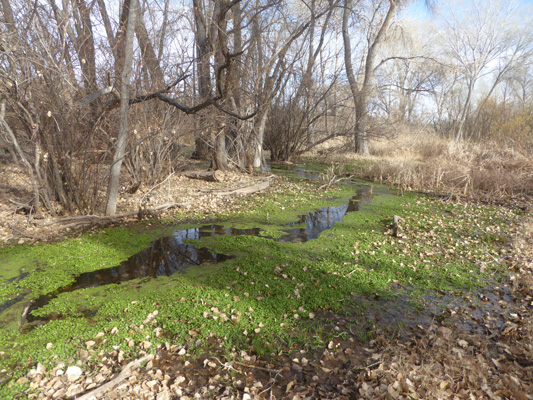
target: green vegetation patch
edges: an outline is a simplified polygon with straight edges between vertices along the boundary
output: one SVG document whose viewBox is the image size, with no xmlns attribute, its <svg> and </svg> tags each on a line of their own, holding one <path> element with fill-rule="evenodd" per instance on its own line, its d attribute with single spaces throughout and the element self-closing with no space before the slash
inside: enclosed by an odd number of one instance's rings
<svg viewBox="0 0 533 400">
<path fill-rule="evenodd" d="M 154 279 L 136 280 L 61 294 L 43 307 L 34 311 L 32 316 L 50 321 L 21 334 L 15 324 L 0 331 L 0 369 L 11 371 L 10 379 L 22 376 L 35 363 L 40 362 L 49 367 L 59 360 L 75 359 L 88 340 L 97 341 L 89 352 L 89 363 L 99 361 L 97 354 L 119 348 L 128 357 L 137 357 L 141 346 L 150 351 L 165 343 L 206 345 L 211 337 L 223 338 L 228 348 L 250 348 L 263 357 L 295 344 L 316 347 L 326 343 L 327 334 L 316 315 L 326 312 L 348 312 L 363 315 L 372 304 L 370 295 L 392 300 L 395 296 L 411 294 L 415 312 L 419 295 L 436 292 L 458 293 L 481 287 L 501 275 L 503 268 L 498 261 L 509 239 L 505 233 L 518 216 L 505 209 L 440 202 L 410 194 L 399 197 L 391 194 L 386 188 L 375 186 L 367 203 L 315 239 L 304 243 L 275 242 L 268 234 L 253 236 L 210 236 L 194 242 L 217 253 L 229 254 L 236 257 L 223 263 L 190 267 L 187 272 Z M 42 262 L 40 269 L 25 268 L 31 275 L 15 283 L 22 289 L 32 290 L 32 295 L 52 291 L 71 281 L 73 275 L 117 264 L 145 246 L 154 234 L 115 229 L 50 246 L 13 248 L 0 254 L 10 267 L 23 259 Z M 309 207 L 342 204 L 354 194 L 354 187 L 345 187 L 320 193 L 310 182 L 284 182 L 273 195 L 242 198 L 234 211 L 221 216 L 223 225 L 238 227 L 258 227 L 279 234 L 283 226 L 310 211 Z M 401 216 L 399 237 L 392 235 L 391 224 L 394 215 Z M 371 338 L 372 330 L 361 329 L 360 338 Z M 362 295 L 369 299 L 361 304 Z"/>
<path fill-rule="evenodd" d="M 156 238 L 164 234 L 162 229 L 146 229 L 141 232 L 138 227 L 133 229 L 115 228 L 105 229 L 98 233 L 86 233 L 77 238 L 71 239 L 60 243 L 50 244 L 11 246 L 0 249 L 0 304 L 24 297 L 28 299 L 35 299 L 42 295 L 53 293 L 75 281 L 75 277 L 83 273 L 117 265 L 149 245 Z M 4 324 L 12 322 L 13 318 L 7 318 L 3 315 Z"/>
</svg>

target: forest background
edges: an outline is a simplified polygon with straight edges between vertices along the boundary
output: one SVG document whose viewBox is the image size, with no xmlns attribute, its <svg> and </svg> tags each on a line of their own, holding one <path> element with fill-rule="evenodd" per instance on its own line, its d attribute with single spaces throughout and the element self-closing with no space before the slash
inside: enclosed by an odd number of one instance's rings
<svg viewBox="0 0 533 400">
<path fill-rule="evenodd" d="M 528 2 L 490 1 L 425 2 L 329 0 L 161 1 L 2 0 L 2 23 L 0 29 L 0 118 L 2 155 L 27 171 L 33 199 L 22 202 L 34 214 L 115 213 L 118 194 L 154 187 L 173 173 L 183 156 L 210 161 L 212 169 L 246 171 L 266 168 L 267 156 L 272 161 L 289 161 L 311 150 L 333 160 L 341 152 L 381 158 L 363 171 L 362 175 L 413 188 L 425 185 L 478 196 L 476 190 L 506 198 L 530 191 L 529 166 L 532 138 L 532 41 L 531 6 Z M 513 169 L 512 179 L 504 172 Z"/>
</svg>

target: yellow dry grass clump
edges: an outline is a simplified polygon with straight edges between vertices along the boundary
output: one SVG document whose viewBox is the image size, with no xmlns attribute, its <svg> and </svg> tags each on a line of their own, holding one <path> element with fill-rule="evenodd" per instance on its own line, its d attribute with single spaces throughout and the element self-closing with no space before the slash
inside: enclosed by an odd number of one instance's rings
<svg viewBox="0 0 533 400">
<path fill-rule="evenodd" d="M 495 141 L 473 142 L 458 141 L 441 137 L 431 132 L 420 131 L 398 134 L 386 139 L 374 140 L 371 144 L 372 155 L 361 171 L 361 177 L 376 180 L 407 190 L 435 191 L 487 201 L 522 201 L 533 194 L 533 154 L 529 145 L 518 146 Z"/>
</svg>

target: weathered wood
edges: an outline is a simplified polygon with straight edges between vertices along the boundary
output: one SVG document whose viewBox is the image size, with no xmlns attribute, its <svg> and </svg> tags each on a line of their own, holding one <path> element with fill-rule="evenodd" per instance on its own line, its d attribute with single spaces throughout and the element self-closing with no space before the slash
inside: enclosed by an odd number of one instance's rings
<svg viewBox="0 0 533 400">
<path fill-rule="evenodd" d="M 216 182 L 223 182 L 225 178 L 225 174 L 219 170 L 213 171 L 187 171 L 182 173 L 181 175 L 185 176 L 192 179 L 199 179 L 207 181 Z"/>
<path fill-rule="evenodd" d="M 200 189 L 199 192 L 205 194 L 205 193 L 214 194 L 221 194 L 232 191 L 238 189 L 246 188 L 254 186 L 261 182 L 269 181 L 269 182 L 276 178 L 276 175 L 270 175 L 268 176 L 260 177 L 238 183 L 238 185 L 217 189 Z"/>
<path fill-rule="evenodd" d="M 138 210 L 110 216 L 89 215 L 74 217 L 69 217 L 53 221 L 43 223 L 43 226 L 48 226 L 56 224 L 61 224 L 69 222 L 73 222 L 73 224 L 68 225 L 69 228 L 78 224 L 82 225 L 86 224 L 100 222 L 106 222 L 115 220 L 127 217 L 138 216 L 139 212 Z M 163 211 L 174 208 L 189 205 L 189 203 L 167 203 L 151 208 L 143 209 L 144 214 L 148 214 Z"/>
<path fill-rule="evenodd" d="M 221 190 L 213 190 L 211 193 L 222 196 L 235 195 L 243 195 L 252 194 L 264 190 L 270 186 L 270 181 L 265 181 L 251 186 L 235 188 L 231 189 L 232 188 Z"/>
<path fill-rule="evenodd" d="M 401 217 L 397 215 L 395 215 L 393 216 L 392 233 L 394 237 L 398 237 L 399 233 L 401 232 L 401 228 L 400 223 Z"/>
<path fill-rule="evenodd" d="M 92 398 L 98 398 L 103 395 L 108 391 L 112 389 L 124 380 L 130 377 L 132 368 L 137 366 L 141 364 L 146 361 L 150 360 L 154 357 L 151 353 L 143 358 L 133 361 L 126 365 L 119 375 L 110 381 L 101 386 L 96 389 L 77 398 L 77 400 L 88 400 Z"/>
</svg>

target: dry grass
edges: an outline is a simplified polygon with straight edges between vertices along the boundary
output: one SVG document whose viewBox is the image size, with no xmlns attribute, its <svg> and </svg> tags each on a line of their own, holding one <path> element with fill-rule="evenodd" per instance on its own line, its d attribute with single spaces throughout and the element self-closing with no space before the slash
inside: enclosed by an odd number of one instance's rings
<svg viewBox="0 0 533 400">
<path fill-rule="evenodd" d="M 441 137 L 427 130 L 419 129 L 399 133 L 386 139 L 372 140 L 371 145 L 372 156 L 363 158 L 352 153 L 344 153 L 341 157 L 337 152 L 336 161 L 359 160 L 364 166 L 359 170 L 360 177 L 379 181 L 405 190 L 434 191 L 483 201 L 524 203 L 533 193 L 533 153 L 530 146 L 489 141 L 483 143 L 461 142 Z M 340 145 L 335 142 L 335 149 Z M 326 155 L 328 150 L 322 149 Z"/>
</svg>

